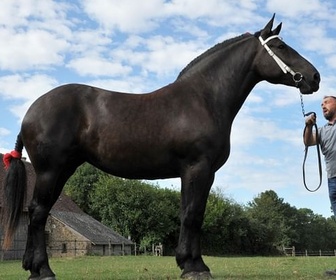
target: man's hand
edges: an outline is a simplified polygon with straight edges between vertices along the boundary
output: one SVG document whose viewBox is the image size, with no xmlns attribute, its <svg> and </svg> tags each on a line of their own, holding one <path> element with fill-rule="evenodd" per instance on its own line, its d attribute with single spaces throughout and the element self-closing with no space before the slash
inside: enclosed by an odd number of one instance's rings
<svg viewBox="0 0 336 280">
<path fill-rule="evenodd" d="M 313 114 L 310 114 L 305 120 L 306 127 L 307 126 L 312 126 L 316 124 L 316 116 L 313 112 Z"/>
<path fill-rule="evenodd" d="M 309 146 L 316 145 L 317 143 L 316 134 L 312 132 L 313 128 L 313 124 L 314 126 L 316 123 L 316 115 L 317 114 L 313 113 L 306 117 L 305 122 L 306 126 L 304 130 L 303 140 L 305 145 L 305 146 Z"/>
</svg>

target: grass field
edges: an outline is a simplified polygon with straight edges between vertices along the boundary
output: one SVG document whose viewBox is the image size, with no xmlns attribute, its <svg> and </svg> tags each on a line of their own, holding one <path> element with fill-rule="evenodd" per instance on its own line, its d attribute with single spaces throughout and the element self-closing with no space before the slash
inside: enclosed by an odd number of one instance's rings
<svg viewBox="0 0 336 280">
<path fill-rule="evenodd" d="M 165 280 L 180 279 L 180 271 L 177 266 L 173 257 L 133 256 L 118 257 L 89 257 L 67 258 L 55 258 L 50 260 L 51 265 L 59 280 L 76 280 L 82 279 L 99 280 L 103 279 L 120 280 L 134 279 L 135 280 L 145 280 L 149 279 L 158 280 Z M 336 269 L 336 257 L 231 257 L 204 257 L 205 261 L 211 269 L 214 279 L 266 279 L 283 279 L 287 280 L 294 279 L 332 279 L 336 277 L 329 277 L 324 274 L 327 269 Z M 0 279 L 13 280 L 27 279 L 28 273 L 21 269 L 21 261 L 6 261 L 0 263 Z"/>
</svg>

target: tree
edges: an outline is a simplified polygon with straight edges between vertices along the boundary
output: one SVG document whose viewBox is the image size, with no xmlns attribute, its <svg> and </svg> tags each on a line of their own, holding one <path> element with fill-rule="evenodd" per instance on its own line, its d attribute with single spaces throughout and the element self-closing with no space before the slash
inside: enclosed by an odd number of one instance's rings
<svg viewBox="0 0 336 280">
<path fill-rule="evenodd" d="M 111 227 L 124 236 L 131 236 L 133 241 L 145 248 L 154 243 L 165 243 L 165 246 L 171 247 L 175 245 L 166 242 L 171 242 L 173 237 L 175 237 L 178 231 L 179 209 L 179 197 L 177 192 L 166 189 L 162 190 L 157 187 L 138 180 L 129 180 L 111 176 L 101 176 L 94 186 L 94 191 L 91 196 L 92 208 L 100 217 L 103 223 Z"/>
<path fill-rule="evenodd" d="M 99 179 L 99 178 L 105 174 L 104 172 L 85 162 L 84 164 L 77 168 L 76 172 L 70 177 L 64 188 L 65 193 L 71 197 L 72 199 L 84 212 L 97 218 L 96 214 L 91 207 L 91 203 L 90 198 L 93 191 L 94 185 Z"/>
<path fill-rule="evenodd" d="M 304 208 L 306 209 L 299 209 L 297 215 L 297 223 L 295 228 L 297 233 L 299 237 L 293 244 L 297 251 L 311 250 L 315 251 L 320 250 L 328 250 L 336 248 L 336 225 L 335 221 L 331 218 L 326 219 L 320 215 L 314 214 L 312 210 Z"/>
<path fill-rule="evenodd" d="M 290 217 L 284 214 L 293 210 L 289 204 L 283 202 L 283 199 L 278 197 L 274 191 L 270 190 L 262 193 L 251 201 L 248 205 L 247 211 L 251 224 L 254 228 L 254 231 L 258 233 L 255 237 L 254 244 L 254 249 L 260 252 L 271 253 L 278 247 L 288 246 L 289 241 L 288 234 L 290 232 L 291 228 L 289 220 Z"/>
<path fill-rule="evenodd" d="M 215 190 L 210 192 L 207 204 L 203 226 L 202 243 L 205 244 L 203 251 L 206 253 L 215 254 L 241 253 L 244 248 L 246 242 L 247 232 L 245 227 L 246 218 L 242 207 L 233 201 L 224 196 L 220 189 Z"/>
</svg>

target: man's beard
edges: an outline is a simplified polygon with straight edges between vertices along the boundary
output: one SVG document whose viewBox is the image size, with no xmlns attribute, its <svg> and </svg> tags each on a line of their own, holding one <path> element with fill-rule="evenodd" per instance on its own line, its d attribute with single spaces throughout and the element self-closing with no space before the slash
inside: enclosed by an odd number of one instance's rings
<svg viewBox="0 0 336 280">
<path fill-rule="evenodd" d="M 332 120 L 335 114 L 335 111 L 329 111 L 324 114 L 325 119 L 329 121 Z"/>
</svg>

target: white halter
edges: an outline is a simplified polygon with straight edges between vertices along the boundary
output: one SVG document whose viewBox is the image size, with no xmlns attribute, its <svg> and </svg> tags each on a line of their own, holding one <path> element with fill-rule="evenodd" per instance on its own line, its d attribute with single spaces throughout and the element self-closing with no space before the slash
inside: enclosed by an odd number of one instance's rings
<svg viewBox="0 0 336 280">
<path fill-rule="evenodd" d="M 303 75 L 299 72 L 295 72 L 278 57 L 268 46 L 267 43 L 268 42 L 273 39 L 278 38 L 281 40 L 283 39 L 278 35 L 274 35 L 269 37 L 265 40 L 260 36 L 259 37 L 259 41 L 260 41 L 262 46 L 266 49 L 268 53 L 275 61 L 281 69 L 285 74 L 289 72 L 293 77 L 293 80 L 297 83 L 301 82 Z"/>
</svg>

